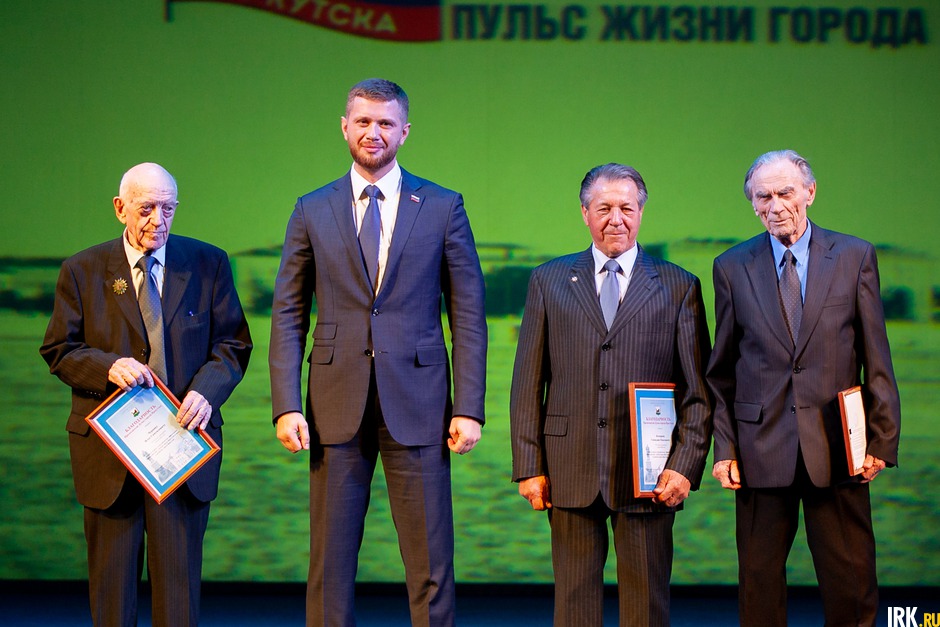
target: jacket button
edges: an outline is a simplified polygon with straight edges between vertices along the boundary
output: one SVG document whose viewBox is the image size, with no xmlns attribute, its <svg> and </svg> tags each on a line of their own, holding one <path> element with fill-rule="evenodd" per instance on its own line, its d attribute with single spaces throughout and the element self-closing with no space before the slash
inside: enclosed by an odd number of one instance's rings
<svg viewBox="0 0 940 627">
<path fill-rule="evenodd" d="M 793 370 L 794 373 L 798 374 L 802 372 L 803 368 L 800 366 L 795 366 Z"/>
<path fill-rule="evenodd" d="M 796 413 L 796 409 L 795 404 L 794 406 L 791 406 L 790 410 L 792 415 Z"/>
<path fill-rule="evenodd" d="M 608 390 L 609 387 L 607 383 L 606 382 L 600 384 L 599 389 L 602 391 L 604 391 Z"/>
<path fill-rule="evenodd" d="M 373 316 L 375 316 L 379 315 L 379 311 L 378 308 L 374 308 L 371 313 L 372 313 Z"/>
<path fill-rule="evenodd" d="M 601 347 L 602 351 L 606 351 L 610 350 L 611 346 L 609 342 L 605 342 Z"/>
<path fill-rule="evenodd" d="M 364 355 L 368 357 L 372 357 L 373 355 L 373 351 L 370 349 L 365 349 L 363 352 Z"/>
<path fill-rule="evenodd" d="M 597 424 L 599 428 L 604 428 L 607 426 L 607 422 L 606 419 L 600 419 Z"/>
</svg>

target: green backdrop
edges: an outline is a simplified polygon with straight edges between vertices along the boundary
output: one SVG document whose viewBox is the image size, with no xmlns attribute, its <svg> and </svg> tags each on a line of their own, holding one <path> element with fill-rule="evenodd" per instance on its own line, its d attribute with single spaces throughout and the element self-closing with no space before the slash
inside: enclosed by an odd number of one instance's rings
<svg viewBox="0 0 940 627">
<path fill-rule="evenodd" d="M 214 503 L 206 545 L 206 580 L 302 581 L 307 569 L 307 457 L 287 454 L 273 436 L 267 373 L 270 293 L 286 222 L 296 197 L 339 176 L 350 164 L 339 126 L 347 88 L 364 77 L 383 76 L 401 83 L 411 96 L 412 133 L 399 155 L 404 168 L 463 192 L 487 276 L 490 337 L 487 428 L 477 451 L 454 460 L 458 581 L 536 583 L 551 581 L 547 521 L 519 498 L 509 480 L 508 389 L 527 270 L 544 258 L 585 248 L 590 240 L 578 211 L 578 184 L 589 167 L 609 161 L 627 162 L 641 170 L 651 191 L 639 242 L 701 276 L 711 309 L 711 261 L 719 252 L 762 228 L 741 192 L 742 176 L 756 155 L 791 146 L 812 162 L 820 185 L 810 216 L 821 225 L 853 233 L 877 244 L 903 410 L 901 467 L 881 475 L 872 487 L 880 577 L 888 585 L 940 585 L 936 408 L 940 402 L 940 266 L 933 246 L 940 232 L 940 83 L 939 10 L 933 2 L 783 0 L 731 8 L 697 2 L 663 6 L 670 28 L 643 29 L 661 5 L 569 4 L 441 5 L 442 38 L 426 43 L 387 42 L 340 32 L 254 9 L 213 2 L 174 2 L 169 22 L 161 0 L 4 0 L 0 5 L 0 132 L 3 229 L 0 233 L 0 465 L 1 469 L 0 579 L 79 579 L 85 576 L 81 513 L 72 492 L 65 427 L 70 395 L 37 355 L 61 259 L 121 232 L 110 204 L 124 170 L 141 161 L 159 161 L 178 177 L 181 203 L 173 231 L 208 240 L 230 251 L 256 345 L 248 376 L 225 407 L 226 445 L 220 498 Z M 733 497 L 709 478 L 677 519 L 675 583 L 734 583 Z M 361 581 L 403 580 L 381 477 L 377 478 L 361 559 Z M 682 42 L 683 17 L 744 15 L 750 9 L 750 35 L 692 20 L 697 36 Z M 537 38 L 540 15 L 576 17 L 582 37 Z M 791 559 L 791 583 L 815 582 L 802 536 Z M 515 8 L 516 33 L 506 25 L 510 5 Z M 270 0 L 273 9 L 310 3 Z"/>
</svg>

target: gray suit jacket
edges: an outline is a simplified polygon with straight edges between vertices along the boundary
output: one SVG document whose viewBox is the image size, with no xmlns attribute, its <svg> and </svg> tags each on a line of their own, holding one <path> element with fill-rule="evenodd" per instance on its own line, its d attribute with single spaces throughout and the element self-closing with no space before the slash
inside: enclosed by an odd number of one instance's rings
<svg viewBox="0 0 940 627">
<path fill-rule="evenodd" d="M 738 459 L 745 485 L 756 488 L 785 487 L 793 482 L 799 449 L 812 482 L 822 488 L 848 478 L 837 394 L 843 390 L 863 383 L 868 429 L 868 452 L 892 465 L 896 465 L 900 424 L 900 403 L 886 333 L 875 250 L 868 242 L 813 225 L 803 313 L 796 346 L 790 341 L 779 298 L 770 235 L 765 232 L 726 251 L 714 261 L 714 280 L 716 295 L 716 340 L 708 371 L 708 382 L 715 396 L 715 460 Z"/>
<path fill-rule="evenodd" d="M 593 257 L 590 250 L 558 258 L 532 271 L 513 373 L 510 411 L 513 454 L 513 480 L 547 474 L 554 507 L 588 507 L 600 493 L 608 507 L 620 511 L 645 511 L 668 508 L 653 504 L 650 499 L 633 499 L 632 464 L 628 383 L 633 382 L 675 382 L 678 425 L 667 467 L 684 475 L 696 489 L 700 483 L 711 434 L 710 405 L 703 374 L 709 351 L 709 340 L 699 279 L 675 265 L 648 255 L 640 248 L 629 286 L 609 332 L 605 326 L 595 286 Z"/>
<path fill-rule="evenodd" d="M 322 445 L 347 442 L 357 433 L 365 407 L 373 362 L 382 411 L 391 436 L 402 445 L 442 444 L 452 415 L 468 416 L 483 422 L 487 341 L 483 276 L 461 195 L 403 171 L 398 213 L 380 292 L 374 296 L 360 252 L 353 215 L 352 189 L 349 174 L 300 198 L 290 219 L 275 290 L 269 359 L 274 417 L 302 409 L 300 375 L 314 297 L 317 309 L 309 371 L 307 417 Z M 451 401 L 449 363 L 442 327 L 441 298 L 443 294 L 452 336 L 454 389 Z"/>
<path fill-rule="evenodd" d="M 85 506 L 102 509 L 111 505 L 120 493 L 128 471 L 97 435 L 93 434 L 84 418 L 117 388 L 108 381 L 108 370 L 119 357 L 133 357 L 145 364 L 149 357 L 149 347 L 121 238 L 78 252 L 63 263 L 58 279 L 54 309 L 40 351 L 53 373 L 72 388 L 72 409 L 68 421 L 72 466 L 78 500 Z M 252 346 L 248 326 L 235 288 L 228 257 L 223 250 L 197 240 L 171 235 L 166 245 L 166 273 L 162 297 L 168 377 L 167 386 L 180 401 L 190 389 L 201 393 L 214 409 L 206 432 L 218 443 L 222 444 L 222 417 L 220 409 L 245 374 Z M 216 455 L 186 482 L 194 497 L 207 502 L 217 495 L 221 455 Z M 114 287 L 118 278 L 127 282 L 126 292 Z"/>
</svg>

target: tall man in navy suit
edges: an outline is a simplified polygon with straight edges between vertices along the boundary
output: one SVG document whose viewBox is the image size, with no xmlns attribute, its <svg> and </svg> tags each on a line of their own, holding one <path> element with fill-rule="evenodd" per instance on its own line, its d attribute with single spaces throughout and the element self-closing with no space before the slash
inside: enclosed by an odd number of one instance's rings
<svg viewBox="0 0 940 627">
<path fill-rule="evenodd" d="M 132 167 L 122 178 L 119 195 L 112 200 L 117 218 L 126 227 L 122 237 L 79 252 L 64 262 L 57 282 L 54 310 L 40 351 L 55 375 L 72 388 L 72 407 L 67 426 L 77 499 L 84 507 L 92 617 L 95 625 L 132 626 L 137 624 L 137 588 L 143 564 L 144 535 L 155 625 L 173 627 L 199 624 L 202 546 L 211 502 L 217 494 L 221 455 L 215 456 L 160 505 L 153 500 L 84 420 L 112 391 L 155 384 L 146 364 L 162 375 L 167 386 L 182 403 L 176 419 L 189 429 L 202 428 L 221 446 L 221 407 L 245 374 L 252 346 L 248 328 L 235 288 L 228 257 L 223 250 L 193 239 L 168 235 L 178 206 L 176 181 L 164 168 L 151 162 Z M 163 343 L 149 336 L 137 295 L 150 287 L 158 292 Z"/>
<path fill-rule="evenodd" d="M 878 608 L 875 550 L 868 484 L 887 466 L 896 465 L 900 424 L 900 403 L 886 334 L 875 249 L 869 242 L 819 227 L 807 219 L 807 209 L 815 200 L 816 182 L 808 162 L 792 149 L 761 154 L 745 175 L 744 192 L 767 231 L 730 249 L 714 260 L 716 337 L 707 377 L 715 396 L 715 462 L 712 473 L 724 488 L 736 491 L 740 621 L 742 625 L 786 626 L 786 561 L 798 527 L 800 504 L 822 598 L 826 625 L 873 625 Z M 868 444 L 863 474 L 849 478 L 838 401 L 838 392 L 862 384 Z"/>
<path fill-rule="evenodd" d="M 699 279 L 677 266 L 649 255 L 636 242 L 647 197 L 645 182 L 635 168 L 609 163 L 587 172 L 580 190 L 582 216 L 594 243 L 585 251 L 557 258 L 535 269 L 531 275 L 513 373 L 510 410 L 513 453 L 513 480 L 519 482 L 519 492 L 537 510 L 549 510 L 555 583 L 555 627 L 590 627 L 603 625 L 603 572 L 608 550 L 607 519 L 612 525 L 616 556 L 621 626 L 669 626 L 669 588 L 673 551 L 672 530 L 676 511 L 701 480 L 711 435 L 710 406 L 703 373 L 710 345 Z M 634 498 L 629 383 L 674 383 L 677 418 L 672 447 L 652 498 Z"/>
<path fill-rule="evenodd" d="M 483 424 L 487 335 L 482 272 L 461 195 L 401 170 L 395 155 L 409 135 L 408 100 L 402 88 L 388 80 L 369 79 L 352 87 L 340 125 L 354 161 L 351 170 L 335 181 L 300 198 L 290 218 L 274 296 L 270 358 L 273 412 L 278 438 L 291 453 L 310 448 L 310 561 L 307 592 L 307 625 L 354 625 L 354 580 L 376 459 L 380 452 L 404 565 L 413 626 L 444 627 L 454 624 L 454 539 L 449 450 L 462 455 L 477 445 Z M 305 407 L 301 399 L 301 370 L 313 303 L 317 303 Z M 452 341 L 453 393 L 451 397 L 451 371 L 442 328 L 441 297 L 447 310 Z"/>
</svg>

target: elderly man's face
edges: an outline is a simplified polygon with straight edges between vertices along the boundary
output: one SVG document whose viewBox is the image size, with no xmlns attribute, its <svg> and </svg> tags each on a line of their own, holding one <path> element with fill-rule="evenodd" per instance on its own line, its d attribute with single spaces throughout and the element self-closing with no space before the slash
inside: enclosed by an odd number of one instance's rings
<svg viewBox="0 0 940 627">
<path fill-rule="evenodd" d="M 634 246 L 641 223 L 643 207 L 638 202 L 638 188 L 632 179 L 610 180 L 601 178 L 597 180 L 589 191 L 589 207 L 582 206 L 582 214 L 585 223 L 588 227 L 595 245 L 602 253 L 611 258 L 619 256 Z"/>
<path fill-rule="evenodd" d="M 346 116 L 341 119 L 342 132 L 349 146 L 350 152 L 361 174 L 370 175 L 376 180 L 388 172 L 400 146 L 404 143 L 411 128 L 397 100 L 378 101 L 355 97 Z"/>
<path fill-rule="evenodd" d="M 178 203 L 176 185 L 169 176 L 159 170 L 147 170 L 142 172 L 132 181 L 124 195 L 113 198 L 117 219 L 127 227 L 127 238 L 132 247 L 144 253 L 152 252 L 163 246 L 167 240 Z"/>
<path fill-rule="evenodd" d="M 806 230 L 807 220 L 806 210 L 814 200 L 816 188 L 815 182 L 807 186 L 798 167 L 788 160 L 779 160 L 759 167 L 752 176 L 750 185 L 752 206 L 768 232 L 786 246 L 790 246 L 798 240 Z"/>
</svg>

